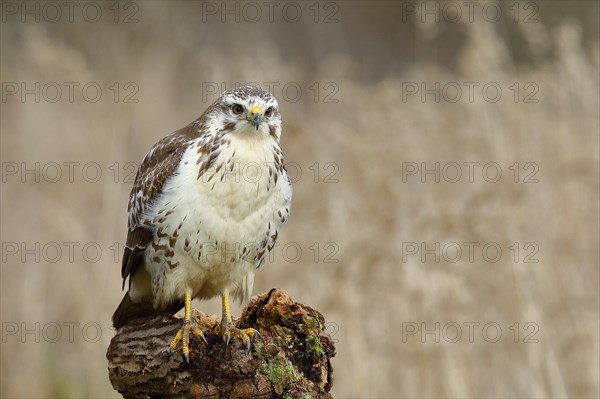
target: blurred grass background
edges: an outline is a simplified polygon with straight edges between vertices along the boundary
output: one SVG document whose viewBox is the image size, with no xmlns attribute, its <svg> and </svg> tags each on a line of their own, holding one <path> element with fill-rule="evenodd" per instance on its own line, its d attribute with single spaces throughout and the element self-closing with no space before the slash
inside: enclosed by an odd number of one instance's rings
<svg viewBox="0 0 600 399">
<path fill-rule="evenodd" d="M 281 246 L 296 242 L 303 254 L 275 252 L 273 260 L 256 275 L 255 294 L 277 286 L 323 313 L 336 343 L 334 397 L 599 397 L 599 3 L 590 1 L 494 2 L 504 13 L 493 23 L 480 12 L 489 2 L 480 2 L 470 22 L 464 5 L 460 19 L 449 9 L 442 15 L 443 2 L 356 2 L 296 3 L 303 13 L 296 23 L 284 19 L 280 2 L 271 23 L 265 13 L 256 24 L 249 8 L 237 23 L 234 16 L 208 15 L 204 2 L 149 1 L 133 3 L 96 3 L 103 13 L 97 23 L 85 21 L 78 7 L 70 23 L 65 12 L 57 23 L 48 9 L 38 22 L 20 14 L 22 7 L 43 7 L 41 2 L 11 2 L 19 11 L 2 4 L 1 44 L 1 156 L 4 168 L 1 195 L 1 397 L 118 397 L 108 381 L 105 352 L 111 337 L 110 316 L 121 298 L 120 255 L 125 236 L 129 162 L 138 163 L 152 144 L 167 133 L 190 123 L 217 97 L 205 89 L 248 82 L 280 84 L 274 90 L 284 117 L 283 149 L 287 160 L 303 171 L 295 183 L 292 215 L 280 237 Z M 472 183 L 465 176 L 457 183 L 401 175 L 406 162 L 446 165 L 450 162 L 498 162 L 504 175 L 496 184 L 484 181 L 478 168 Z M 434 243 L 497 242 L 504 250 L 498 263 L 486 262 L 478 250 L 472 263 L 464 254 L 458 263 L 406 255 L 403 242 Z M 432 95 L 403 97 L 410 83 L 433 85 L 457 82 L 465 89 L 459 102 L 435 101 Z M 65 88 L 58 102 L 49 90 L 37 103 L 33 95 L 9 94 L 11 82 L 31 88 L 38 82 L 79 82 L 72 103 Z M 464 327 L 458 343 L 428 335 L 402 336 L 409 322 L 432 329 L 455 322 Z M 47 164 L 78 162 L 72 183 L 65 174 L 54 183 Z M 501 340 L 492 344 L 482 338 L 481 326 L 491 321 L 503 327 Z M 82 98 L 81 86 L 92 81 L 103 87 L 102 98 L 93 103 Z M 82 166 L 94 162 L 101 166 L 102 177 L 94 184 L 82 178 Z M 500 101 L 485 101 L 480 88 L 491 81 L 503 88 Z M 40 163 L 39 183 L 33 175 L 10 174 L 7 168 L 24 163 L 29 169 Z M 537 164 L 536 183 L 522 183 L 527 161 Z M 40 242 L 40 259 L 13 250 L 12 242 L 30 249 Z M 537 343 L 523 343 L 528 321 L 538 326 Z M 528 241 L 537 244 L 536 263 L 523 263 Z M 217 301 L 195 303 L 197 309 L 218 314 Z M 479 82 L 472 103 L 462 82 Z M 464 322 L 481 323 L 470 343 Z M 423 14 L 423 7 L 435 10 L 436 3 L 441 15 L 439 22 Z M 282 93 L 282 86 L 302 87 L 300 100 L 293 102 L 294 90 Z M 516 263 L 509 247 L 516 242 L 522 250 Z M 517 321 L 521 334 L 516 344 L 510 327 Z M 516 184 L 511 167 L 517 161 L 522 171 Z M 510 86 L 517 82 L 521 90 L 515 102 Z M 536 87 L 535 104 L 522 101 Z M 79 243 L 70 260 L 66 243 Z M 123 101 L 134 87 L 136 104 Z M 62 247 L 62 255 L 55 259 L 52 242 Z M 86 259 L 81 250 L 86 243 L 93 243 Z M 242 9 L 243 3 L 228 2 L 226 7 Z M 116 102 L 113 97 L 115 81 L 120 89 Z"/>
</svg>

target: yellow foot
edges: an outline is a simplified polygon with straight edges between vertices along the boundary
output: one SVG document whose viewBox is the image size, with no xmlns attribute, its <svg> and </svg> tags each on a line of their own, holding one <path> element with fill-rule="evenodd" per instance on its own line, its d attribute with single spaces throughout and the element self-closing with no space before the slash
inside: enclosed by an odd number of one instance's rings
<svg viewBox="0 0 600 399">
<path fill-rule="evenodd" d="M 178 345 L 181 340 L 182 344 L 182 351 L 185 358 L 189 364 L 189 342 L 190 332 L 205 343 L 205 345 L 208 345 L 207 341 L 201 328 L 199 324 L 193 321 L 189 320 L 184 320 L 182 328 L 178 332 L 174 338 L 170 345 L 173 350 L 176 350 Z"/>
<path fill-rule="evenodd" d="M 223 337 L 223 340 L 228 346 L 232 335 L 238 337 L 241 341 L 245 343 L 247 349 L 250 350 L 251 348 L 251 340 L 257 337 L 261 338 L 260 333 L 256 330 L 252 328 L 242 329 L 236 328 L 232 322 L 223 321 L 215 327 L 213 331 L 214 333 Z"/>
</svg>

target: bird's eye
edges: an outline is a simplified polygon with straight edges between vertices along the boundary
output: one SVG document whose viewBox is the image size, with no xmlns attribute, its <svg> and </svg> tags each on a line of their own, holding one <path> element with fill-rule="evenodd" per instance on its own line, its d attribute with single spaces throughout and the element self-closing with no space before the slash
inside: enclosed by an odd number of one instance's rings
<svg viewBox="0 0 600 399">
<path fill-rule="evenodd" d="M 273 107 L 269 107 L 265 112 L 264 116 L 269 117 L 272 115 L 273 111 Z"/>
<path fill-rule="evenodd" d="M 232 110 L 234 114 L 239 115 L 243 112 L 243 107 L 239 104 L 235 104 L 232 106 Z"/>
</svg>

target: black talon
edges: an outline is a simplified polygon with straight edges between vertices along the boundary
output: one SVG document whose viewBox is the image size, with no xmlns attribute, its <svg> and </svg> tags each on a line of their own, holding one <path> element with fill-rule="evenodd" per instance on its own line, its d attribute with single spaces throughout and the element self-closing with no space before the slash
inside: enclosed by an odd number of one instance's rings
<svg viewBox="0 0 600 399">
<path fill-rule="evenodd" d="M 186 362 L 187 363 L 189 364 L 189 355 L 190 354 L 186 353 L 184 355 Z"/>
<path fill-rule="evenodd" d="M 226 339 L 226 344 L 228 347 L 230 342 L 231 336 L 231 334 L 228 333 Z"/>
</svg>

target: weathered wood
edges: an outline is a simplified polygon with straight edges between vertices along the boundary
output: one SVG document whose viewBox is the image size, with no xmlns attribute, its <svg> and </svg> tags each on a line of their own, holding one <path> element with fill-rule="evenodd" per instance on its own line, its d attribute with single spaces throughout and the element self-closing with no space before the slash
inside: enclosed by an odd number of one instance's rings
<svg viewBox="0 0 600 399">
<path fill-rule="evenodd" d="M 284 290 L 275 289 L 253 298 L 236 325 L 241 328 L 256 328 L 263 337 L 255 339 L 252 350 L 248 351 L 238 339 L 233 338 L 227 347 L 220 337 L 211 332 L 219 319 L 194 310 L 194 316 L 206 332 L 208 348 L 193 337 L 190 341 L 191 352 L 190 363 L 186 364 L 180 351 L 171 351 L 169 344 L 182 324 L 181 318 L 159 317 L 140 321 L 120 328 L 112 339 L 107 353 L 109 374 L 113 387 L 126 398 L 162 398 L 181 397 L 204 398 L 331 398 L 329 392 L 333 383 L 331 359 L 335 354 L 335 348 L 331 339 L 324 331 L 324 318 L 320 313 L 307 306 L 293 302 Z"/>
</svg>

